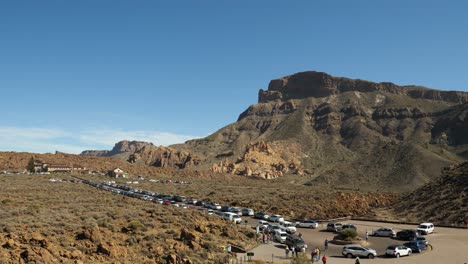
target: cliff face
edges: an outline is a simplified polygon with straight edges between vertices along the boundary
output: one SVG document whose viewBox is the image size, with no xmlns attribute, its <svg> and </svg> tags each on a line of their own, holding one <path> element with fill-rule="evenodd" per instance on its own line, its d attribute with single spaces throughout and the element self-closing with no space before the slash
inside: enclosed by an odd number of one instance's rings
<svg viewBox="0 0 468 264">
<path fill-rule="evenodd" d="M 309 184 L 324 184 L 347 188 L 363 185 L 374 189 L 384 186 L 400 191 L 409 190 L 425 183 L 438 176 L 441 168 L 455 162 L 464 161 L 468 156 L 468 144 L 466 140 L 466 112 L 468 108 L 468 92 L 440 91 L 417 86 L 401 86 L 388 82 L 378 83 L 332 76 L 319 72 L 303 72 L 270 81 L 267 91 L 260 90 L 257 104 L 252 105 L 239 115 L 238 120 L 203 139 L 189 141 L 185 144 L 172 147 L 189 151 L 201 157 L 200 167 L 218 172 L 271 179 L 287 174 L 296 174 L 310 179 Z M 267 152 L 253 146 L 266 146 Z"/>
<path fill-rule="evenodd" d="M 468 93 L 452 91 L 442 91 L 430 89 L 419 88 L 412 86 L 399 86 L 389 82 L 376 83 L 362 80 L 357 80 L 339 77 L 334 77 L 322 72 L 309 71 L 303 72 L 273 80 L 269 84 L 268 91 L 259 90 L 259 103 L 275 100 L 288 99 L 300 99 L 308 97 L 324 97 L 352 91 L 361 93 L 378 92 L 390 93 L 400 95 L 406 95 L 416 99 L 423 99 L 436 100 L 457 103 L 463 103 L 468 101 Z"/>
<path fill-rule="evenodd" d="M 155 146 L 151 143 L 140 141 L 132 141 L 124 140 L 115 144 L 112 150 L 108 151 L 109 150 L 88 150 L 84 151 L 79 155 L 84 156 L 88 156 L 109 157 L 114 156 L 120 154 L 124 154 L 133 153 L 147 146 Z"/>
<path fill-rule="evenodd" d="M 260 90 L 257 104 L 252 105 L 239 115 L 237 122 L 230 124 L 205 138 L 167 147 L 156 147 L 151 144 L 126 142 L 116 144 L 113 150 L 101 155 L 116 156 L 127 159 L 131 162 L 160 167 L 183 168 L 270 179 L 292 174 L 313 185 L 325 184 L 339 188 L 365 188 L 376 190 L 384 186 L 390 190 L 400 191 L 411 190 L 439 176 L 440 169 L 450 164 L 468 159 L 468 128 L 467 124 L 468 92 L 442 91 L 416 86 L 401 86 L 388 82 L 377 83 L 332 76 L 319 72 L 302 72 L 270 81 L 267 91 Z"/>
</svg>

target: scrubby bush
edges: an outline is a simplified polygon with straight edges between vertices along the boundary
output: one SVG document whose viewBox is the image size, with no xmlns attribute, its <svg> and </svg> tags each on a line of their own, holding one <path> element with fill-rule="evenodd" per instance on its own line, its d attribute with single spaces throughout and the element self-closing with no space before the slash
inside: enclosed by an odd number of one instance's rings
<svg viewBox="0 0 468 264">
<path fill-rule="evenodd" d="M 290 263 L 293 264 L 309 264 L 310 262 L 310 261 L 305 253 L 301 253 L 292 258 Z"/>
<path fill-rule="evenodd" d="M 351 228 L 347 228 L 342 230 L 341 230 L 339 234 L 340 235 L 340 239 L 348 241 L 352 241 L 353 240 L 357 237 L 357 231 Z"/>
</svg>

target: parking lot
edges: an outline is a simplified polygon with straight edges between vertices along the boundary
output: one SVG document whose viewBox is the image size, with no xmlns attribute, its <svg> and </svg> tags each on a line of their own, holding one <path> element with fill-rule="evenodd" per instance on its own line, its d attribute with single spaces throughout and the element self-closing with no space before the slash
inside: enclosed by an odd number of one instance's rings
<svg viewBox="0 0 468 264">
<path fill-rule="evenodd" d="M 360 245 L 375 249 L 379 255 L 374 259 L 369 259 L 361 258 L 361 263 L 384 263 L 415 264 L 442 263 L 463 264 L 468 263 L 468 230 L 436 227 L 435 233 L 428 235 L 427 238 L 433 249 L 426 250 L 421 253 L 414 253 L 410 256 L 402 257 L 398 259 L 394 258 L 386 258 L 384 255 L 385 248 L 394 244 L 402 244 L 406 241 L 400 241 L 392 238 L 384 237 L 376 237 L 370 236 L 368 242 L 362 240 Z M 306 252 L 309 258 L 312 249 L 318 246 L 329 258 L 326 264 L 354 263 L 354 259 L 348 259 L 343 257 L 341 253 L 343 246 L 330 243 L 328 250 L 324 250 L 324 239 L 333 239 L 334 233 L 323 231 L 326 227 L 326 223 L 321 225 L 316 229 L 312 229 L 298 228 L 297 232 L 301 233 L 308 247 Z M 269 244 L 262 244 L 250 251 L 254 253 L 253 259 L 261 259 L 268 262 L 274 261 L 276 263 L 288 263 L 291 261 L 285 257 L 284 245 L 274 242 Z M 358 233 L 360 237 L 364 237 L 366 232 L 372 233 L 372 231 L 383 226 L 392 228 L 397 231 L 405 228 L 413 229 L 417 226 L 410 225 L 402 225 L 360 221 L 346 221 L 354 224 L 357 228 Z M 248 220 L 253 222 L 254 220 Z"/>
<path fill-rule="evenodd" d="M 444 228 L 436 226 L 434 233 L 426 236 L 431 248 L 420 253 L 414 253 L 410 256 L 401 257 L 400 259 L 384 257 L 384 252 L 387 247 L 391 245 L 400 245 L 406 242 L 387 237 L 376 237 L 370 236 L 368 241 L 362 240 L 359 242 L 363 246 L 377 250 L 377 257 L 373 259 L 369 259 L 361 258 L 361 263 L 389 263 L 410 264 L 443 263 L 464 264 L 468 263 L 468 229 Z M 327 222 L 320 224 L 317 229 L 303 228 L 298 228 L 296 234 L 301 233 L 304 240 L 308 246 L 306 253 L 310 259 L 311 250 L 318 246 L 322 251 L 322 257 L 325 253 L 329 259 L 327 264 L 340 263 L 354 263 L 354 259 L 349 259 L 342 256 L 342 251 L 343 245 L 337 245 L 330 242 L 327 250 L 324 249 L 324 243 L 325 239 L 332 241 L 335 233 L 325 231 Z M 289 263 L 290 259 L 286 258 L 285 253 L 285 245 L 274 242 L 266 244 L 261 244 L 250 251 L 254 253 L 253 259 L 260 259 L 268 262 L 281 263 Z M 134 190 L 129 187 L 106 183 L 100 184 L 81 179 L 85 183 L 104 190 L 118 193 L 124 195 L 145 200 L 149 197 L 154 198 L 159 195 L 141 190 Z M 406 225 L 361 221 L 351 220 L 353 221 L 344 221 L 341 223 L 352 223 L 357 227 L 358 237 L 364 238 L 366 231 L 370 234 L 375 230 L 381 227 L 389 227 L 397 231 L 404 229 L 415 229 L 416 225 Z M 248 216 L 242 216 L 242 223 L 248 228 L 257 226 L 258 220 Z M 207 213 L 207 208 L 191 206 L 189 208 L 198 208 Z M 246 254 L 237 257 L 244 258 Z M 217 209 L 213 212 L 219 212 Z M 176 203 L 174 205 L 181 205 Z"/>
</svg>

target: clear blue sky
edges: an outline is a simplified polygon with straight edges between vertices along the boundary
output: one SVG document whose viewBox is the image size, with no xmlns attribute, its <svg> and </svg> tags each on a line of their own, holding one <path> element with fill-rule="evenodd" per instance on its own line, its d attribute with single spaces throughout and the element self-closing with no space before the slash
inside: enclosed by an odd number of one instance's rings
<svg viewBox="0 0 468 264">
<path fill-rule="evenodd" d="M 225 1 L 220 0 L 204 1 L 84 1 L 26 1 L 16 0 L 0 2 L 0 89 L 1 93 L 0 150 L 45 152 L 57 149 L 75 153 L 88 148 L 110 148 L 120 138 L 150 140 L 159 145 L 180 142 L 192 137 L 205 136 L 236 120 L 239 114 L 251 104 L 256 103 L 258 89 L 267 87 L 269 80 L 300 71 L 313 70 L 324 71 L 334 75 L 378 81 L 389 81 L 399 84 L 415 84 L 447 90 L 468 90 L 468 4 L 460 0 L 458 4 L 430 1 Z"/>
</svg>

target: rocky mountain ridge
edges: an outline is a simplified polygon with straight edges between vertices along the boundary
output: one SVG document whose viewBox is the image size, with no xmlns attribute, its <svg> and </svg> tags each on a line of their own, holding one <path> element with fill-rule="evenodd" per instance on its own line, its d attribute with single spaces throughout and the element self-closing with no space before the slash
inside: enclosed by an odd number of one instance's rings
<svg viewBox="0 0 468 264">
<path fill-rule="evenodd" d="M 428 182 L 438 176 L 441 168 L 466 160 L 468 156 L 468 144 L 466 135 L 468 124 L 468 92 L 442 91 L 416 86 L 399 86 L 388 82 L 378 83 L 332 76 L 321 72 L 302 72 L 271 81 L 267 91 L 260 90 L 258 103 L 250 106 L 240 115 L 237 121 L 217 131 L 210 136 L 167 147 L 145 146 L 126 152 L 136 158 L 132 162 L 155 166 L 193 169 L 198 171 L 209 170 L 213 172 L 272 179 L 288 174 L 296 174 L 305 182 L 316 185 L 327 184 L 345 188 L 363 185 L 373 190 L 386 186 L 396 191 L 411 190 Z"/>
</svg>

